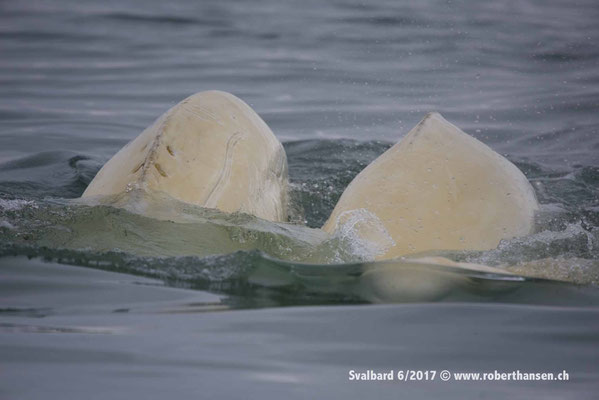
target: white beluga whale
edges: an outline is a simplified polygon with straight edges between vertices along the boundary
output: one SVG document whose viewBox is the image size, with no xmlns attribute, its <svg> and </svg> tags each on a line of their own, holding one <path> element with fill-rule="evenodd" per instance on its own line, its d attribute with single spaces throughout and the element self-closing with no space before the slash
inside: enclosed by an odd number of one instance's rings
<svg viewBox="0 0 599 400">
<path fill-rule="evenodd" d="M 354 178 L 342 195 L 323 229 L 330 234 L 345 229 L 348 223 L 354 224 L 355 235 L 371 242 L 380 242 L 383 237 L 389 241 L 377 255 L 376 259 L 386 259 L 434 250 L 488 250 L 496 247 L 501 240 L 530 234 L 533 228 L 534 216 L 538 206 L 534 191 L 524 174 L 512 163 L 478 140 L 468 135 L 436 113 L 430 113 L 399 142 L 376 159 Z M 351 221 L 359 213 L 368 215 L 372 222 L 356 224 Z"/>
<path fill-rule="evenodd" d="M 414 279 L 405 276 L 420 265 L 434 264 L 443 267 L 495 274 L 510 275 L 506 270 L 474 264 L 456 263 L 444 258 L 421 254 L 438 250 L 484 250 L 497 247 L 501 240 L 529 234 L 533 228 L 533 218 L 538 206 L 533 189 L 523 174 L 509 161 L 447 121 L 438 113 L 430 113 L 400 141 L 366 167 L 347 187 L 322 230 L 311 230 L 322 242 L 340 236 L 373 246 L 356 245 L 356 249 L 372 248 L 368 259 L 382 260 L 395 259 L 387 268 L 366 267 L 363 279 L 392 298 L 390 292 L 414 289 Z M 104 165 L 83 194 L 83 199 L 91 204 L 106 204 L 119 207 L 142 203 L 147 198 L 158 199 L 171 198 L 177 201 L 229 213 L 240 212 L 278 223 L 280 231 L 293 232 L 300 228 L 286 229 L 288 189 L 287 161 L 283 147 L 263 120 L 243 101 L 226 92 L 208 91 L 191 96 L 172 108 L 123 148 Z M 152 206 L 138 206 L 134 211 L 150 218 L 169 219 L 181 209 L 159 201 Z M 431 280 L 421 291 L 440 293 L 449 287 L 447 282 L 437 284 Z"/>
<path fill-rule="evenodd" d="M 214 208 L 226 212 L 242 212 L 273 221 L 287 221 L 287 161 L 283 147 L 263 120 L 243 101 L 231 94 L 219 91 L 206 91 L 190 96 L 166 112 L 136 138 L 125 146 L 105 164 L 81 196 L 101 202 L 109 202 L 117 195 L 140 192 L 165 194 L 177 200 L 208 208 Z M 152 208 L 144 211 L 152 217 Z"/>
</svg>

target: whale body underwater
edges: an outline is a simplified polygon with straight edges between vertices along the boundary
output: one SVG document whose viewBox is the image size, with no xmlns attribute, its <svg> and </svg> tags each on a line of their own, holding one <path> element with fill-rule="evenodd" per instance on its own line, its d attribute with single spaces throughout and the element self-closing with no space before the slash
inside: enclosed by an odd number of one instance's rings
<svg viewBox="0 0 599 400">
<path fill-rule="evenodd" d="M 324 237 L 344 233 L 375 247 L 372 260 L 394 260 L 382 275 L 380 267 L 371 280 L 380 290 L 395 292 L 403 290 L 439 290 L 439 286 L 424 281 L 414 287 L 414 279 L 393 279 L 393 264 L 402 263 L 417 268 L 420 264 L 445 266 L 452 269 L 479 271 L 506 276 L 512 275 L 503 269 L 477 264 L 455 262 L 443 257 L 426 255 L 434 251 L 487 250 L 496 248 L 501 240 L 528 235 L 534 229 L 534 216 L 539 207 L 534 191 L 524 174 L 508 160 L 446 120 L 439 113 L 429 113 L 406 136 L 367 166 L 346 188 L 326 223 L 321 227 Z M 223 91 L 206 91 L 192 95 L 170 109 L 105 163 L 82 195 L 82 202 L 128 208 L 147 217 L 161 219 L 177 218 L 162 206 L 138 200 L 156 194 L 201 207 L 216 209 L 226 213 L 244 213 L 279 223 L 288 223 L 288 171 L 286 155 L 282 145 L 264 121 L 241 99 Z"/>
</svg>

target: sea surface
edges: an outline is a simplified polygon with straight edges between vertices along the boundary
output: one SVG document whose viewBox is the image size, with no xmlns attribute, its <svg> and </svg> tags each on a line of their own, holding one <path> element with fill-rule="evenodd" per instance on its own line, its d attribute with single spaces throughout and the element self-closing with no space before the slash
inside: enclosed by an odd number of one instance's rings
<svg viewBox="0 0 599 400">
<path fill-rule="evenodd" d="M 368 398 L 593 399 L 599 389 L 599 45 L 599 6 L 596 1 L 330 1 L 76 1 L 0 1 L 0 398 L 5 399 Z M 442 253 L 451 259 L 495 266 L 518 275 L 505 276 L 402 262 L 372 262 L 370 249 L 350 236 L 327 238 L 318 230 L 353 177 L 418 123 L 428 111 L 436 111 L 516 164 L 531 182 L 541 206 L 531 236 L 504 241 L 492 251 Z M 77 199 L 106 160 L 169 108 L 192 93 L 212 89 L 229 91 L 250 104 L 283 143 L 288 156 L 291 187 L 291 224 L 272 224 L 244 214 L 225 214 L 173 202 L 165 204 L 181 216 L 177 221 L 153 220 L 128 209 L 83 205 Z M 351 382 L 348 371 L 392 370 L 466 372 L 569 372 L 569 381 L 458 381 Z M 373 278 L 390 273 L 401 289 L 388 292 L 373 284 Z"/>
</svg>

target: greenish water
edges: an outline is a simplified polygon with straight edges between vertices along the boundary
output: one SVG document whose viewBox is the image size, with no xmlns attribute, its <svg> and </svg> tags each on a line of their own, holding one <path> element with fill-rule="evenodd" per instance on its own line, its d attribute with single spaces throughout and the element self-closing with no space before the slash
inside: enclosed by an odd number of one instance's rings
<svg viewBox="0 0 599 400">
<path fill-rule="evenodd" d="M 373 261 L 378 244 L 361 241 L 347 229 L 335 236 L 329 236 L 316 228 L 324 222 L 345 187 L 359 171 L 389 145 L 383 143 L 344 141 L 308 141 L 287 143 L 291 172 L 291 223 L 274 223 L 243 214 L 226 214 L 175 201 L 159 194 L 130 193 L 111 199 L 119 208 L 95 205 L 89 201 L 48 196 L 42 176 L 56 168 L 51 163 L 66 164 L 61 179 L 67 179 L 60 191 L 79 195 L 101 164 L 72 158 L 63 161 L 59 154 L 43 156 L 41 166 L 32 162 L 8 164 L 4 171 L 14 176 L 24 176 L 44 183 L 29 182 L 26 199 L 2 199 L 0 214 L 4 224 L 0 232 L 3 253 L 38 255 L 51 259 L 69 260 L 73 264 L 97 265 L 128 272 L 168 278 L 180 286 L 196 285 L 199 280 L 205 288 L 220 284 L 223 276 L 229 276 L 232 283 L 237 279 L 243 288 L 247 285 L 249 270 L 271 271 L 274 280 L 295 282 L 294 270 L 319 270 L 330 279 L 330 287 L 323 292 L 338 291 L 342 302 L 347 291 L 334 282 L 346 279 L 347 272 L 359 275 L 368 269 L 379 268 Z M 599 282 L 599 240 L 594 206 L 599 188 L 592 167 L 562 177 L 529 164 L 519 163 L 536 188 L 542 207 L 536 218 L 535 232 L 530 236 L 503 241 L 497 249 L 481 252 L 434 252 L 455 260 L 496 266 L 529 277 L 595 285 Z M 21 183 L 4 182 L 5 190 L 18 191 Z M 156 219 L 141 215 L 150 207 Z M 314 293 L 305 290 L 306 297 L 315 302 Z M 287 303 L 301 301 L 296 293 Z M 569 201 L 573 191 L 577 193 L 576 202 Z M 413 300 L 429 300 L 425 294 Z M 286 283 L 280 285 L 284 297 Z M 326 279 L 318 284 L 326 287 Z M 251 285 L 263 285 L 258 280 Z M 265 283 L 271 293 L 272 285 Z M 234 288 L 228 294 L 236 295 Z"/>
</svg>

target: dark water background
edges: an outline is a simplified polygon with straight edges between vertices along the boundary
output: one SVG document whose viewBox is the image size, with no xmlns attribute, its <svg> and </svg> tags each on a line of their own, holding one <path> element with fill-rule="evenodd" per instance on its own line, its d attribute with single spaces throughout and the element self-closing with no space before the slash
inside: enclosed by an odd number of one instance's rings
<svg viewBox="0 0 599 400">
<path fill-rule="evenodd" d="M 322 224 L 350 179 L 433 109 L 517 164 L 533 184 L 542 207 L 535 236 L 505 243 L 496 251 L 462 256 L 471 261 L 500 264 L 550 257 L 570 261 L 557 264 L 555 274 L 573 281 L 598 284 L 599 236 L 599 6 L 593 1 L 513 1 L 491 2 L 443 1 L 355 1 L 87 2 L 65 1 L 0 1 L 0 239 L 2 284 L 0 288 L 0 398 L 232 398 L 247 394 L 252 397 L 373 397 L 593 398 L 598 386 L 597 350 L 599 343 L 596 288 L 528 282 L 512 295 L 478 298 L 459 290 L 442 303 L 355 306 L 370 301 L 339 283 L 356 272 L 351 265 L 331 278 L 305 269 L 289 283 L 291 266 L 250 251 L 223 257 L 156 260 L 124 254 L 42 248 L 35 240 L 46 221 L 78 221 L 86 211 L 63 205 L 64 200 L 78 197 L 104 162 L 165 110 L 193 92 L 210 89 L 228 90 L 251 104 L 284 143 L 289 159 L 295 220 L 315 228 Z M 417 383 L 389 384 L 347 382 L 348 369 L 404 368 L 466 371 L 521 370 L 558 372 L 566 368 L 573 378 L 570 382 Z M 133 217 L 97 209 L 93 221 L 135 224 Z M 138 274 L 133 277 L 27 259 L 24 254 L 66 263 Z M 247 270 L 267 271 L 268 284 L 250 283 Z M 196 291 L 168 288 L 141 274 Z M 246 309 L 310 304 L 309 308 Z M 285 282 L 273 284 L 275 274 Z"/>
</svg>

